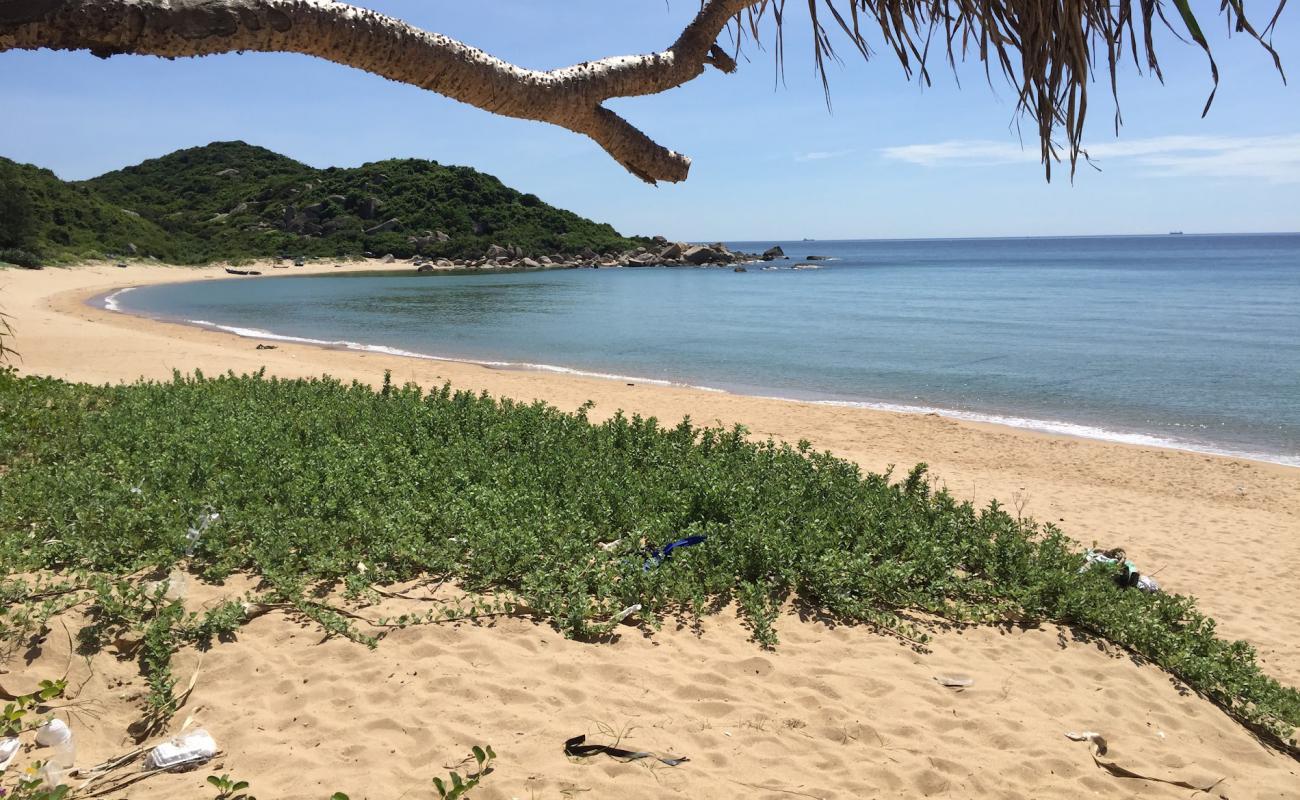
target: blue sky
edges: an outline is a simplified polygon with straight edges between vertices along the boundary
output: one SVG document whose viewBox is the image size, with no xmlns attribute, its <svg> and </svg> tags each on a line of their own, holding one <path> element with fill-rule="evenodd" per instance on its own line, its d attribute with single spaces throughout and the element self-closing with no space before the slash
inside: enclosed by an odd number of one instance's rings
<svg viewBox="0 0 1300 800">
<path fill-rule="evenodd" d="M 750 61 L 729 77 L 711 69 L 697 81 L 664 95 L 616 101 L 614 107 L 662 143 L 695 159 L 686 183 L 652 188 L 633 179 L 585 138 L 542 124 L 499 118 L 433 94 L 301 55 L 247 54 L 174 61 L 125 56 L 102 61 L 83 53 L 0 53 L 0 155 L 48 167 L 67 179 L 84 178 L 178 149 L 217 140 L 244 139 L 317 166 L 350 166 L 390 157 L 418 157 L 479 168 L 518 188 L 629 232 L 689 239 L 885 238 L 1300 230 L 1300 87 L 1283 85 L 1266 53 L 1245 36 L 1227 37 L 1210 4 L 1200 2 L 1222 72 L 1220 92 L 1208 119 L 1199 118 L 1211 81 L 1201 51 L 1164 36 L 1165 86 L 1126 67 L 1120 86 L 1125 125 L 1115 137 L 1107 87 L 1095 87 L 1086 143 L 1103 171 L 1082 167 L 1072 186 L 1063 170 L 1045 184 L 1032 126 L 1025 126 L 1022 150 L 1013 112 L 1014 95 L 996 78 L 991 88 L 974 63 L 960 69 L 961 89 L 950 72 L 936 65 L 931 89 L 908 82 L 887 51 L 866 64 L 843 46 L 844 65 L 831 65 L 833 113 L 828 113 L 812 63 L 804 11 L 791 6 L 784 85 L 777 85 L 771 52 L 749 50 Z M 663 49 L 698 7 L 694 0 L 363 0 L 362 4 L 465 41 L 525 67 L 551 68 L 593 58 Z M 1274 38 L 1286 66 L 1300 76 L 1300 9 L 1286 11 Z M 1247 3 L 1263 16 L 1266 2 Z"/>
</svg>

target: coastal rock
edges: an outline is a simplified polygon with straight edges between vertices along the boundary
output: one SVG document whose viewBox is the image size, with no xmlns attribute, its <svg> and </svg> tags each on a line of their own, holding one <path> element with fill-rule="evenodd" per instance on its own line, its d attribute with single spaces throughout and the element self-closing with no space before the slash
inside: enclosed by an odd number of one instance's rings
<svg viewBox="0 0 1300 800">
<path fill-rule="evenodd" d="M 629 265 L 636 266 L 649 266 L 661 263 L 661 260 L 655 254 L 649 253 L 635 256 L 629 260 Z"/>
<path fill-rule="evenodd" d="M 214 173 L 218 177 L 232 177 L 240 175 L 240 170 L 236 168 L 228 168 Z"/>
<path fill-rule="evenodd" d="M 491 244 L 485 252 L 485 256 L 489 259 L 495 259 L 508 257 L 511 253 L 507 249 L 496 244 Z"/>
<path fill-rule="evenodd" d="M 783 249 L 778 245 L 770 248 L 762 253 L 762 258 L 767 261 L 774 260 L 785 256 Z"/>
<path fill-rule="evenodd" d="M 723 249 L 719 250 L 714 247 L 694 246 L 686 250 L 682 255 L 682 259 L 688 263 L 698 266 L 711 263 L 727 263 L 733 259 L 730 253 Z"/>
<path fill-rule="evenodd" d="M 433 272 L 436 269 L 434 265 L 430 264 L 423 264 L 418 266 L 416 271 L 419 273 Z"/>
<path fill-rule="evenodd" d="M 519 261 L 520 266 L 527 268 L 537 268 L 542 267 L 540 263 L 530 258 L 525 257 Z"/>
<path fill-rule="evenodd" d="M 390 253 L 382 257 L 381 262 L 387 264 L 395 263 L 395 259 L 394 255 Z"/>
<path fill-rule="evenodd" d="M 809 255 L 805 257 L 805 261 L 827 260 L 831 257 L 828 256 L 816 255 Z"/>
<path fill-rule="evenodd" d="M 685 247 L 682 243 L 673 243 L 659 251 L 658 258 L 662 261 L 676 260 L 682 257 Z"/>
<path fill-rule="evenodd" d="M 434 237 L 438 243 L 444 243 L 450 241 L 451 237 L 443 231 L 434 231 Z"/>
<path fill-rule="evenodd" d="M 370 220 L 376 217 L 381 206 L 381 202 L 376 198 L 372 196 L 365 199 L 360 203 L 357 209 L 357 215 L 364 220 Z"/>
</svg>

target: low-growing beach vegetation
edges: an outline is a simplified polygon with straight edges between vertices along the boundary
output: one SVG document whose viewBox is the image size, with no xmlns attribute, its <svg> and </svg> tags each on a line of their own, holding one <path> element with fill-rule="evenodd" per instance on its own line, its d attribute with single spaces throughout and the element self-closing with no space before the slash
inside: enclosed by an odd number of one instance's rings
<svg viewBox="0 0 1300 800">
<path fill-rule="evenodd" d="M 442 387 L 437 390 L 248 376 L 176 376 L 172 381 L 96 387 L 0 372 L 0 563 L 4 564 L 0 636 L 13 643 L 74 602 L 88 605 L 78 644 L 86 652 L 131 635 L 150 688 L 144 726 L 157 731 L 182 698 L 168 662 L 178 648 L 230 639 L 257 609 L 274 606 L 314 621 L 331 633 L 377 645 L 330 593 L 358 596 L 418 577 L 453 581 L 473 597 L 465 614 L 520 613 L 547 621 L 574 638 L 605 638 L 624 620 L 655 629 L 667 620 L 696 618 L 735 603 L 759 647 L 779 647 L 776 621 L 791 610 L 837 623 L 863 624 L 921 649 L 934 626 L 949 624 L 1065 624 L 1149 660 L 1280 746 L 1287 747 L 1300 720 L 1300 693 L 1264 675 L 1249 644 L 1223 640 L 1191 597 L 1118 588 L 1111 565 L 1086 566 L 1081 547 L 1060 530 L 1008 512 L 996 503 L 980 509 L 934 485 L 921 464 L 904 474 L 864 474 L 855 464 L 810 446 L 753 440 L 743 428 L 718 429 L 618 414 L 601 423 L 539 403 L 522 404 Z M 260 579 L 259 596 L 191 613 L 168 591 L 178 570 L 214 582 L 242 572 Z M 443 621 L 440 616 L 384 620 L 380 628 Z"/>
</svg>

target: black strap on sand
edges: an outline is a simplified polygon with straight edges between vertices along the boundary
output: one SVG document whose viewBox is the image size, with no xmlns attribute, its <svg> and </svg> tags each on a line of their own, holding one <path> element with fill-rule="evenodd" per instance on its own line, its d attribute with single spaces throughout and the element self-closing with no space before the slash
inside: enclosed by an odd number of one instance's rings
<svg viewBox="0 0 1300 800">
<path fill-rule="evenodd" d="M 602 754 L 627 761 L 651 758 L 670 766 L 677 766 L 689 760 L 687 757 L 662 757 L 649 752 L 627 750 L 607 745 L 585 744 L 586 738 L 585 734 L 570 738 L 565 742 L 564 751 L 566 756 L 582 758 Z"/>
</svg>

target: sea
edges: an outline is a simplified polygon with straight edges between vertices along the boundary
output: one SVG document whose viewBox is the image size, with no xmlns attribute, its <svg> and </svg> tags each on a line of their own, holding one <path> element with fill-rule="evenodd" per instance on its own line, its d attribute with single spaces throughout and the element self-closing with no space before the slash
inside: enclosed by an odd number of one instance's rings
<svg viewBox="0 0 1300 800">
<path fill-rule="evenodd" d="M 254 338 L 479 363 L 493 367 L 591 375 L 635 383 L 690 386 L 749 395 L 949 416 L 1075 436 L 1256 458 L 1300 467 L 1300 234 L 1045 238 L 728 242 L 729 247 L 755 253 L 779 244 L 791 259 L 751 265 L 741 274 L 729 268 L 639 268 L 467 274 L 382 273 L 293 276 L 292 269 L 260 278 L 172 284 L 116 292 L 100 301 L 115 310 L 223 330 Z"/>
</svg>

